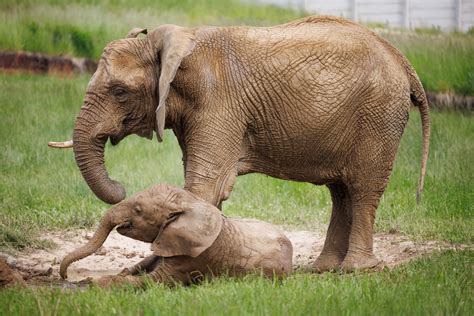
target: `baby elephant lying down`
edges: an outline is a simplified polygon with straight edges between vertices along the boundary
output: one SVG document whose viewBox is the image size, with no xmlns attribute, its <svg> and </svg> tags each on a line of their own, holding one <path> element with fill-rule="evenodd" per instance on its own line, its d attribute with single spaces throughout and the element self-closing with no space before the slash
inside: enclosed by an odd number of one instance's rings
<svg viewBox="0 0 474 316">
<path fill-rule="evenodd" d="M 160 184 L 137 194 L 112 207 L 102 219 L 98 229 L 90 241 L 84 246 L 66 256 L 60 266 L 60 276 L 67 279 L 67 269 L 70 264 L 93 253 L 103 244 L 111 230 L 116 226 L 119 233 L 128 237 L 150 243 L 154 255 L 146 258 L 131 268 L 125 270 L 117 276 L 104 278 L 98 281 L 102 284 L 125 282 L 140 285 L 144 279 L 139 274 L 146 272 L 148 277 L 157 282 L 169 284 L 179 283 L 188 284 L 207 276 L 216 276 L 224 273 L 231 276 L 240 276 L 253 271 L 260 271 L 267 276 L 287 276 L 292 270 L 292 245 L 288 238 L 273 225 L 254 220 L 224 218 L 220 210 L 183 189 L 164 184 Z"/>
</svg>

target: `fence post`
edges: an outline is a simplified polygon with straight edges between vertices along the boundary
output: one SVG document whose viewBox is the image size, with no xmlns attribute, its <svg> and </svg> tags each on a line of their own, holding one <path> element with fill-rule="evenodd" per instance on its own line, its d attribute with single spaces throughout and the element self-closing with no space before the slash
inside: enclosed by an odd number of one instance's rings
<svg viewBox="0 0 474 316">
<path fill-rule="evenodd" d="M 303 12 L 307 12 L 307 0 L 303 0 L 299 3 L 301 3 L 300 8 Z"/>
<path fill-rule="evenodd" d="M 352 15 L 352 20 L 356 22 L 358 21 L 358 17 L 357 2 L 359 1 L 355 0 L 352 0 L 352 4 L 351 8 L 352 12 L 351 11 Z"/>
<path fill-rule="evenodd" d="M 406 0 L 404 1 L 403 16 L 403 24 L 404 28 L 408 29 L 412 28 L 410 26 L 410 0 Z"/>
<path fill-rule="evenodd" d="M 456 9 L 455 7 L 456 13 L 455 20 L 456 18 L 456 26 L 455 26 L 457 31 L 463 31 L 462 15 L 462 0 L 456 0 Z"/>
</svg>

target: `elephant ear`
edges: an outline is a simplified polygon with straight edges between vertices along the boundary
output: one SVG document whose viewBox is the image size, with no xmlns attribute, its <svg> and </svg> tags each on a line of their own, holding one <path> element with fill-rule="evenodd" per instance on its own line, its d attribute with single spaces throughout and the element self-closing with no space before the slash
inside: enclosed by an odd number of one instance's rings
<svg viewBox="0 0 474 316">
<path fill-rule="evenodd" d="M 161 70 L 158 89 L 159 101 L 156 111 L 156 127 L 157 138 L 160 143 L 163 139 L 166 112 L 166 107 L 165 103 L 169 93 L 170 85 L 174 78 L 183 58 L 189 55 L 194 48 L 195 44 L 194 36 L 193 32 L 189 29 L 173 25 L 162 25 L 148 34 L 147 38 L 152 42 L 158 53 L 161 64 Z"/>
<path fill-rule="evenodd" d="M 162 232 L 152 244 L 151 249 L 155 255 L 166 257 L 180 256 L 183 255 L 192 257 L 196 257 L 212 245 L 218 236 L 222 228 L 223 220 L 222 214 L 216 207 L 204 202 L 197 202 L 178 207 L 181 211 L 175 220 L 173 220 L 166 226 Z"/>
<path fill-rule="evenodd" d="M 142 34 L 147 34 L 147 29 L 145 29 L 136 27 L 134 28 L 128 32 L 127 37 L 128 38 L 136 38 L 139 34 L 144 33 Z"/>
</svg>

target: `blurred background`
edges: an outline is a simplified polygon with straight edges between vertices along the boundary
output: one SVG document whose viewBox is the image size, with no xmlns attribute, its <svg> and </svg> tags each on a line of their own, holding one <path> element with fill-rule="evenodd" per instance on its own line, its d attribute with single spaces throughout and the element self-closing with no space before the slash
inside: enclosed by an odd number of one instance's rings
<svg viewBox="0 0 474 316">
<path fill-rule="evenodd" d="M 372 24 L 377 24 L 389 27 L 402 27 L 407 29 L 424 28 L 431 28 L 440 29 L 446 31 L 467 31 L 474 26 L 474 0 L 433 0 L 429 1 L 419 0 L 334 0 L 330 1 L 316 0 L 257 0 L 257 3 L 274 4 L 308 12 L 342 16 L 358 22 Z"/>
<path fill-rule="evenodd" d="M 206 25 L 253 25 L 264 26 L 286 22 L 312 14 L 328 14 L 345 17 L 363 23 L 381 34 L 405 53 L 418 72 L 425 87 L 430 91 L 474 95 L 474 72 L 472 60 L 474 49 L 474 0 L 436 0 L 427 2 L 419 0 L 337 0 L 331 1 L 311 0 L 197 0 L 162 0 L 158 1 L 148 0 L 127 1 L 123 0 L 74 0 L 70 1 L 54 0 L 1 0 L 0 5 L 0 50 L 38 52 L 53 55 L 66 54 L 77 57 L 97 59 L 105 45 L 111 40 L 124 37 L 131 28 L 137 26 L 151 29 L 161 24 L 170 23 L 187 26 Z M 1 68 L 16 67 L 4 58 L 0 62 Z"/>
</svg>

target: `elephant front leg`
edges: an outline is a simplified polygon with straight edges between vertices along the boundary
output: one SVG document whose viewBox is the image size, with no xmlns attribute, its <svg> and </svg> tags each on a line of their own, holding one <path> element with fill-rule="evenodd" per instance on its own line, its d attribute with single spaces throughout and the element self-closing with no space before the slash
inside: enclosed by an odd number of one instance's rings
<svg viewBox="0 0 474 316">
<path fill-rule="evenodd" d="M 203 275 L 195 268 L 191 261 L 192 259 L 188 257 L 173 257 L 161 260 L 154 270 L 146 276 L 156 283 L 161 283 L 169 286 L 180 285 L 188 285 L 196 282 L 202 279 Z"/>
<path fill-rule="evenodd" d="M 215 144 L 204 147 L 201 145 L 192 143 L 187 145 L 188 150 L 187 152 L 185 174 L 185 184 L 184 188 L 208 202 L 216 206 L 220 206 L 222 201 L 228 199 L 232 190 L 237 177 L 237 170 L 239 153 L 240 149 L 239 140 L 235 139 L 231 141 L 225 139 L 213 141 Z"/>
<path fill-rule="evenodd" d="M 236 180 L 237 174 L 236 168 L 233 164 L 232 167 L 227 169 L 216 169 L 221 171 L 211 172 L 212 175 L 207 174 L 207 176 L 201 177 L 200 176 L 186 177 L 185 185 L 184 188 L 208 202 L 220 208 L 221 208 L 222 202 L 228 199 L 232 190 L 234 184 Z"/>
<path fill-rule="evenodd" d="M 352 219 L 351 214 L 351 198 L 346 185 L 339 183 L 327 185 L 330 191 L 333 204 L 331 218 L 323 249 L 321 253 L 314 264 L 314 270 L 319 273 L 323 272 L 336 270 L 339 268 L 345 257 L 349 246 L 349 239 L 351 228 L 351 223 Z"/>
<path fill-rule="evenodd" d="M 142 273 L 138 275 L 125 274 L 121 273 L 117 275 L 107 276 L 103 277 L 96 281 L 99 286 L 105 288 L 113 286 L 121 286 L 144 287 L 148 281 L 149 282 L 161 283 L 169 286 L 173 286 L 179 284 L 188 285 L 202 279 L 203 275 L 201 273 L 197 272 L 189 258 L 176 257 L 170 258 L 165 258 L 157 256 L 149 256 L 133 267 L 132 270 L 135 269 L 139 265 L 140 268 L 147 269 L 154 268 L 148 273 Z"/>
<path fill-rule="evenodd" d="M 125 269 L 121 271 L 119 275 L 125 276 L 128 275 L 137 275 L 143 273 L 148 273 L 154 270 L 157 265 L 162 257 L 154 255 L 150 255 L 133 266 L 129 268 L 125 268 Z"/>
<path fill-rule="evenodd" d="M 145 283 L 146 276 L 141 276 L 123 275 L 119 274 L 117 275 L 105 276 L 100 278 L 96 282 L 101 288 L 117 287 L 123 286 L 142 287 L 146 284 Z"/>
</svg>

